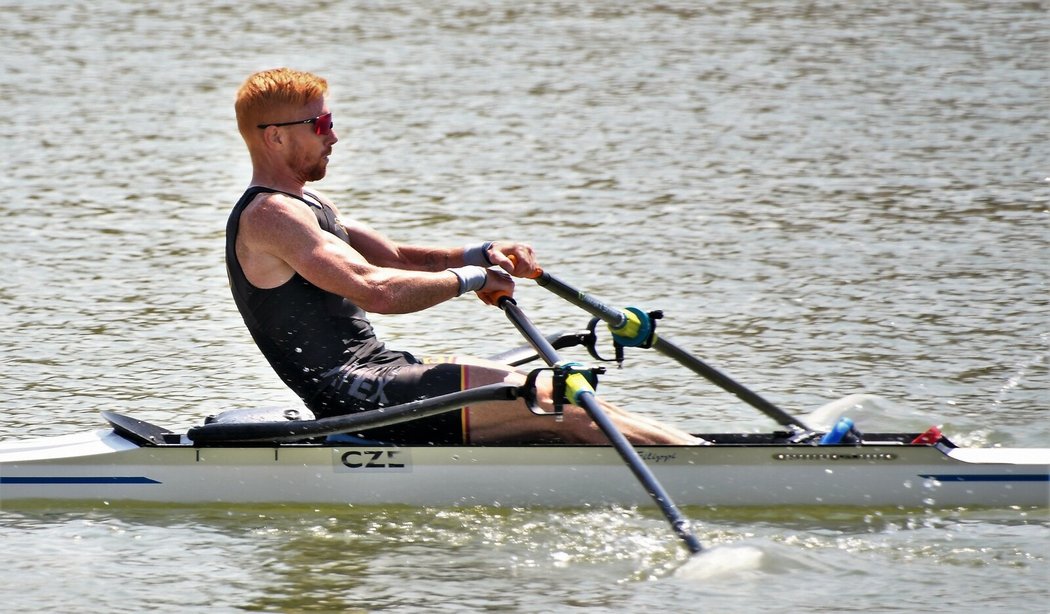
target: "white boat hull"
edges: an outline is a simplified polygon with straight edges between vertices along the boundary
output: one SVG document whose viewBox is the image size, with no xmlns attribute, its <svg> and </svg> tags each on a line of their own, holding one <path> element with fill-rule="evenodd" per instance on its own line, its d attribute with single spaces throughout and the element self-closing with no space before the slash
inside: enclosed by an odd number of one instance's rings
<svg viewBox="0 0 1050 614">
<path fill-rule="evenodd" d="M 178 444 L 141 445 L 109 429 L 88 433 L 0 445 L 0 506 L 31 499 L 103 502 L 137 501 L 179 503 L 292 503 L 435 506 L 520 506 L 653 505 L 651 500 L 612 447 L 561 445 L 425 447 L 350 446 L 325 444 L 241 445 L 198 447 L 184 439 Z M 866 443 L 858 445 L 828 446 L 785 444 L 639 447 L 638 451 L 677 505 L 732 506 L 995 507 L 1018 506 L 1050 506 L 1050 449 L 966 449 L 947 446 Z"/>
</svg>

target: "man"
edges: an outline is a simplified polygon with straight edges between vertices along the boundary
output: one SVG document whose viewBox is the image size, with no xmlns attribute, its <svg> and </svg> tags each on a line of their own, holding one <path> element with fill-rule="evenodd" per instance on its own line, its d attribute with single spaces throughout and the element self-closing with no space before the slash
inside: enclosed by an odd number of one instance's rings
<svg viewBox="0 0 1050 614">
<path fill-rule="evenodd" d="M 324 178 L 333 146 L 338 142 L 327 98 L 327 81 L 315 75 L 283 68 L 255 73 L 240 87 L 235 106 L 239 130 L 247 145 L 254 169 L 251 184 L 231 213 L 227 228 L 226 262 L 236 303 L 256 343 L 283 381 L 320 417 L 363 411 L 494 383 L 523 384 L 524 376 L 501 364 L 465 356 L 429 365 L 408 353 L 389 349 L 376 338 L 365 312 L 389 314 L 420 311 L 472 291 L 487 304 L 514 293 L 512 276 L 526 277 L 539 269 L 530 246 L 510 241 L 489 242 L 463 248 L 435 248 L 395 243 L 367 225 L 344 217 L 322 194 L 304 189 L 307 183 Z M 447 444 L 539 440 L 602 442 L 605 438 L 582 409 L 567 405 L 562 422 L 530 413 L 522 401 L 485 402 L 434 417 L 361 432 L 364 437 L 402 444 Z M 637 443 L 699 443 L 686 433 L 607 406 L 608 413 L 628 439 Z M 539 392 L 542 405 L 552 407 L 549 386 Z"/>
</svg>

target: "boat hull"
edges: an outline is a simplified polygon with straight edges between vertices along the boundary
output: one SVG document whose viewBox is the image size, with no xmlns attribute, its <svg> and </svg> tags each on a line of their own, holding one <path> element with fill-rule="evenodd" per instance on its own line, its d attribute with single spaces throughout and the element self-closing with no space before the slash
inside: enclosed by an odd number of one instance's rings
<svg viewBox="0 0 1050 614">
<path fill-rule="evenodd" d="M 109 429 L 85 434 L 0 445 L 0 506 L 31 499 L 106 502 L 135 501 L 181 503 L 306 503 L 350 505 L 469 506 L 533 506 L 574 507 L 588 505 L 652 506 L 652 502 L 612 447 L 564 445 L 418 447 L 315 444 L 251 445 L 198 447 L 187 441 L 170 445 L 143 445 Z M 677 505 L 736 506 L 993 507 L 1050 505 L 1050 449 L 973 449 L 889 443 L 833 446 L 758 444 L 723 444 L 699 447 L 673 446 L 638 447 L 640 454 Z"/>
</svg>

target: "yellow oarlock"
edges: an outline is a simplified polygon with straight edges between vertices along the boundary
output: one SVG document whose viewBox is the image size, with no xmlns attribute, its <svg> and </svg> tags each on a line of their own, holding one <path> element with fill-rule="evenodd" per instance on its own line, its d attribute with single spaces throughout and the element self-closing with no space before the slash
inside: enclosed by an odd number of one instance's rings
<svg viewBox="0 0 1050 614">
<path fill-rule="evenodd" d="M 617 327 L 609 327 L 615 341 L 626 347 L 637 347 L 645 345 L 648 341 L 653 331 L 653 324 L 650 315 L 634 307 L 629 307 L 620 311 L 625 318 L 624 323 Z"/>
<path fill-rule="evenodd" d="M 565 379 L 565 395 L 567 400 L 574 405 L 579 405 L 578 399 L 581 394 L 585 392 L 595 393 L 594 386 L 584 373 L 579 370 L 580 363 L 571 361 L 561 361 L 555 364 L 555 368 L 566 370 L 568 374 Z"/>
</svg>

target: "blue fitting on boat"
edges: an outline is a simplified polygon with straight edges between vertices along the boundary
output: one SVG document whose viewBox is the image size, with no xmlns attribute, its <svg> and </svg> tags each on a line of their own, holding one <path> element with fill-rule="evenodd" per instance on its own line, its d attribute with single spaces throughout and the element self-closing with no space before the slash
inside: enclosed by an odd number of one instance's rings
<svg viewBox="0 0 1050 614">
<path fill-rule="evenodd" d="M 625 347 L 640 347 L 648 343 L 653 330 L 652 320 L 646 312 L 634 307 L 627 307 L 624 312 L 628 322 L 615 329 L 610 328 L 614 341 Z"/>
<path fill-rule="evenodd" d="M 854 431 L 854 423 L 849 417 L 841 417 L 831 430 L 826 433 L 820 440 L 820 445 L 830 445 L 842 443 L 852 443 L 858 439 L 855 437 L 847 437 L 850 433 Z"/>
</svg>

